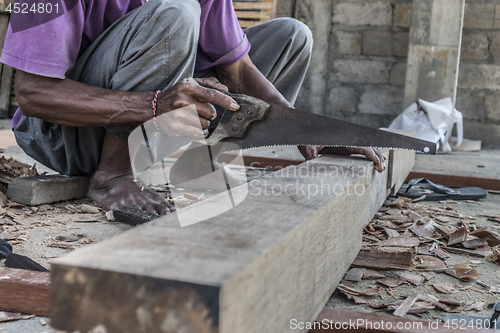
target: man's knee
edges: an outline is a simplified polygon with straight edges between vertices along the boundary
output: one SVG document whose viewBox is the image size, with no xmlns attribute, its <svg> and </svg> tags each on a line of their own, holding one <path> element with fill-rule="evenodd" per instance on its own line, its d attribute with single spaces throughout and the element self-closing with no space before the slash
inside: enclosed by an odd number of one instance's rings
<svg viewBox="0 0 500 333">
<path fill-rule="evenodd" d="M 307 25 L 296 19 L 292 18 L 281 18 L 280 22 L 282 29 L 290 34 L 290 38 L 292 38 L 294 43 L 299 46 L 302 47 L 304 52 L 312 52 L 313 41 L 313 37 L 312 33 L 310 29 Z"/>
<path fill-rule="evenodd" d="M 165 27 L 174 24 L 181 30 L 190 30 L 198 34 L 200 24 L 201 8 L 199 2 L 196 0 L 150 0 L 147 2 L 154 2 L 155 7 L 153 16 L 157 16 L 159 20 Z"/>
</svg>

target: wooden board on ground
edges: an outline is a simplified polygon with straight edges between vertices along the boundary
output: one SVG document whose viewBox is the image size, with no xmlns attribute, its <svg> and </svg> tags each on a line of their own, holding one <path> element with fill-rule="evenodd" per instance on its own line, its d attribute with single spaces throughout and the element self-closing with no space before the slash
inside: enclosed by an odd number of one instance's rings
<svg viewBox="0 0 500 333">
<path fill-rule="evenodd" d="M 37 272 L 12 268 L 0 267 L 0 311 L 17 312 L 21 313 L 48 316 L 49 308 L 49 290 L 50 282 L 49 273 Z"/>
<path fill-rule="evenodd" d="M 486 190 L 500 191 L 500 179 L 488 177 L 470 176 L 463 175 L 451 174 L 432 172 L 412 171 L 408 176 L 406 180 L 407 182 L 412 179 L 417 178 L 425 178 L 433 182 L 433 183 L 450 187 L 479 187 Z"/>
<path fill-rule="evenodd" d="M 500 191 L 500 168 L 498 168 L 500 161 L 500 150 L 482 150 L 477 152 L 462 152 L 458 151 L 445 154 L 438 154 L 434 156 L 419 154 L 416 157 L 415 165 L 408 179 L 415 178 L 426 178 L 438 184 L 455 187 L 466 187 L 475 186 L 490 190 Z"/>
<path fill-rule="evenodd" d="M 378 174 L 373 168 L 373 163 L 361 157 L 324 157 L 309 162 L 290 167 L 250 182 L 248 188 L 241 186 L 231 190 L 233 197 L 248 194 L 244 201 L 235 207 L 203 222 L 180 228 L 179 217 L 191 214 L 196 217 L 213 212 L 228 195 L 223 193 L 182 209 L 175 215 L 163 217 L 133 229 L 109 240 L 77 250 L 52 262 L 51 270 L 53 287 L 51 297 L 51 324 L 58 329 L 85 332 L 101 324 L 108 332 L 225 332 L 230 333 L 267 332 L 306 332 L 290 329 L 290 320 L 314 321 L 361 248 L 363 229 L 380 207 L 389 193 L 387 171 Z"/>
</svg>

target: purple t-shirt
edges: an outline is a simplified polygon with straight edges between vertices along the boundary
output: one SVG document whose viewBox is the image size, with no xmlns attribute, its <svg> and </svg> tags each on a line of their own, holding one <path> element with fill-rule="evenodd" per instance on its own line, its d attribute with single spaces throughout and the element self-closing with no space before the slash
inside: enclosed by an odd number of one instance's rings
<svg viewBox="0 0 500 333">
<path fill-rule="evenodd" d="M 52 3 L 52 15 L 44 15 L 25 13 L 12 13 L 0 61 L 14 68 L 34 74 L 56 78 L 64 78 L 66 73 L 72 68 L 80 54 L 105 30 L 113 23 L 127 13 L 143 4 L 146 0 L 77 0 L 49 1 L 43 3 Z M 228 66 L 240 59 L 249 52 L 250 45 L 238 22 L 231 0 L 198 0 L 201 6 L 200 33 L 196 63 L 196 69 L 200 70 L 215 66 Z M 13 128 L 17 125 L 22 116 L 18 108 L 13 118 Z"/>
</svg>

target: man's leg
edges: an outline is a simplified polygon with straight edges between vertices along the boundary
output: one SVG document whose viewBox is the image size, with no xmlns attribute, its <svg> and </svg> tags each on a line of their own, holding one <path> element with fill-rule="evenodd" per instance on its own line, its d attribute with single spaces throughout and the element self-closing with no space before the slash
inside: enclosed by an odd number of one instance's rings
<svg viewBox="0 0 500 333">
<path fill-rule="evenodd" d="M 100 36 L 78 60 L 68 77 L 87 84 L 115 90 L 132 91 L 148 91 L 163 90 L 185 78 L 192 76 L 195 60 L 198 40 L 200 9 L 198 1 L 194 0 L 179 1 L 173 0 L 150 0 L 144 5 L 128 14 L 113 25 Z M 21 146 L 28 154 L 62 173 L 80 175 L 93 175 L 90 190 L 91 197 L 107 206 L 115 207 L 129 205 L 163 213 L 168 210 L 166 201 L 160 195 L 148 190 L 143 191 L 133 183 L 133 179 L 128 152 L 128 143 L 123 132 L 131 128 L 73 128 L 55 125 L 32 118 L 25 118 L 21 126 L 16 127 L 16 136 Z"/>
<path fill-rule="evenodd" d="M 310 61 L 312 51 L 313 39 L 312 34 L 308 26 L 298 20 L 290 18 L 279 18 L 245 29 L 244 31 L 251 45 L 249 56 L 255 65 L 292 105 L 294 104 L 305 77 L 306 72 Z"/>
<path fill-rule="evenodd" d="M 281 18 L 266 22 L 244 30 L 251 44 L 251 49 L 249 55 L 252 61 L 261 72 L 292 105 L 295 101 L 306 73 L 312 50 L 312 33 L 306 25 L 297 20 L 289 18 Z M 193 142 L 188 151 L 183 154 L 172 168 L 170 174 L 170 179 L 173 184 L 185 183 L 189 180 L 189 175 L 196 175 L 200 177 L 212 171 L 212 167 L 221 168 L 215 161 L 211 162 L 205 159 L 200 151 L 207 148 L 201 147 L 194 149 L 199 146 Z M 214 68 L 207 70 L 195 72 L 194 77 L 218 77 Z M 222 115 L 222 110 L 218 109 L 218 117 L 211 123 L 210 128 L 215 128 Z M 239 181 L 228 176 L 232 188 Z M 196 184 L 192 181 L 192 185 L 201 187 L 210 186 L 207 184 Z M 225 191 L 225 188 L 212 187 L 216 189 Z"/>
</svg>

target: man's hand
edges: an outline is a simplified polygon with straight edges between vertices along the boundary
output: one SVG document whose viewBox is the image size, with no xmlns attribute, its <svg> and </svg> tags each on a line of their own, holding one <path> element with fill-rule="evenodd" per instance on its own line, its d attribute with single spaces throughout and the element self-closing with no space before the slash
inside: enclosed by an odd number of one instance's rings
<svg viewBox="0 0 500 333">
<path fill-rule="evenodd" d="M 161 128 L 167 132 L 167 134 L 178 135 L 194 138 L 198 138 L 200 133 L 200 124 L 205 136 L 208 136 L 208 129 L 210 122 L 216 118 L 217 114 L 214 105 L 220 106 L 228 110 L 237 111 L 240 107 L 234 99 L 220 92 L 221 91 L 228 91 L 227 87 L 223 85 L 215 78 L 195 79 L 189 78 L 160 93 L 158 97 L 157 116 L 164 114 L 168 114 L 172 111 L 194 105 L 197 113 L 197 117 L 189 112 L 173 112 L 170 117 L 159 118 L 158 122 Z M 210 87 L 210 88 L 203 87 L 200 83 Z"/>
<path fill-rule="evenodd" d="M 298 146 L 299 150 L 306 160 L 310 160 L 314 158 L 318 157 L 319 154 L 340 154 L 342 155 L 359 154 L 366 156 L 370 160 L 374 162 L 375 169 L 379 172 L 383 172 L 386 168 L 385 164 L 386 158 L 384 154 L 377 148 L 367 147 L 369 148 L 342 147 L 333 147 L 311 146 Z"/>
</svg>

